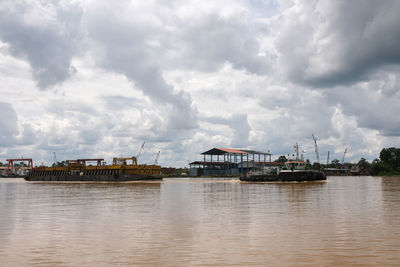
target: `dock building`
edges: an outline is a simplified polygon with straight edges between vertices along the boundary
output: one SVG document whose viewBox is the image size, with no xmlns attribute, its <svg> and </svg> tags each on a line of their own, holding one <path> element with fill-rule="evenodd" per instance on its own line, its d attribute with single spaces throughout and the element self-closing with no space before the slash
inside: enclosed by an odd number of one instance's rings
<svg viewBox="0 0 400 267">
<path fill-rule="evenodd" d="M 203 161 L 194 161 L 189 163 L 190 169 L 190 176 L 235 176 L 246 173 L 251 170 L 259 169 L 265 166 L 270 166 L 278 163 L 271 162 L 271 154 L 269 153 L 252 150 L 225 148 L 213 148 L 202 153 L 203 157 Z"/>
</svg>

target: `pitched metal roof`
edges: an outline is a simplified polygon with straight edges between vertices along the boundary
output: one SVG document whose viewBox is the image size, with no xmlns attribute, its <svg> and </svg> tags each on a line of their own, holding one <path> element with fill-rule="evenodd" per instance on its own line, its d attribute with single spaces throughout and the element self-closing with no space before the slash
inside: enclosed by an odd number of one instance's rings
<svg viewBox="0 0 400 267">
<path fill-rule="evenodd" d="M 205 155 L 215 155 L 234 154 L 255 154 L 268 155 L 272 155 L 269 153 L 261 152 L 250 150 L 235 149 L 227 148 L 214 148 L 200 154 Z"/>
</svg>

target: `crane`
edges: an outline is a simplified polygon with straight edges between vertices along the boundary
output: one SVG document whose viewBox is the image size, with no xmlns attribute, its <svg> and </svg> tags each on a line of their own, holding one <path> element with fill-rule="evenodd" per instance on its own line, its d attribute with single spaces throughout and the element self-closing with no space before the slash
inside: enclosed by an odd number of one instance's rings
<svg viewBox="0 0 400 267">
<path fill-rule="evenodd" d="M 157 165 L 158 164 L 158 160 L 160 153 L 160 151 L 158 151 L 158 152 L 155 159 L 154 165 Z"/>
<path fill-rule="evenodd" d="M 347 147 L 344 152 L 342 160 L 342 165 L 344 162 L 347 151 Z"/>
<path fill-rule="evenodd" d="M 330 151 L 328 151 L 327 158 L 327 167 L 329 164 L 329 155 Z"/>
<path fill-rule="evenodd" d="M 141 146 L 138 150 L 136 155 L 136 159 L 138 159 L 142 153 L 144 149 L 145 142 L 143 142 Z"/>
<path fill-rule="evenodd" d="M 315 147 L 316 159 L 319 164 L 319 155 L 317 143 L 317 139 L 315 137 L 313 133 L 312 136 L 312 137 L 314 141 Z"/>
</svg>

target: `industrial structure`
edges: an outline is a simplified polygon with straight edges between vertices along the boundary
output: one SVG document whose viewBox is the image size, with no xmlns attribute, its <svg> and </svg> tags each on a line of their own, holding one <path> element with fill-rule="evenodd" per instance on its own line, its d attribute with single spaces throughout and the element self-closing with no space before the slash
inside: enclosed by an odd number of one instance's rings
<svg viewBox="0 0 400 267">
<path fill-rule="evenodd" d="M 3 176 L 7 176 L 11 177 L 16 176 L 22 176 L 26 175 L 27 172 L 33 168 L 33 163 L 32 158 L 15 158 L 13 159 L 7 159 L 8 164 L 7 165 L 7 169 L 2 169 L 0 175 Z M 28 162 L 25 165 L 24 162 Z"/>
<path fill-rule="evenodd" d="M 271 162 L 271 154 L 269 153 L 250 150 L 239 149 L 223 148 L 213 148 L 202 153 L 203 157 L 203 161 L 196 161 L 189 163 L 190 169 L 190 176 L 235 176 L 240 174 L 242 175 L 251 170 L 268 166 L 279 163 Z"/>
</svg>

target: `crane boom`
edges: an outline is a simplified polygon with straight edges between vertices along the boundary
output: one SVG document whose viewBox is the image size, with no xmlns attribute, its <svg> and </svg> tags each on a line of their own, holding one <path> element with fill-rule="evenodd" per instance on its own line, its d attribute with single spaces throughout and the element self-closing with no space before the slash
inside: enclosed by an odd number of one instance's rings
<svg viewBox="0 0 400 267">
<path fill-rule="evenodd" d="M 141 146 L 138 150 L 136 155 L 136 159 L 138 159 L 142 153 L 144 149 L 145 142 L 143 142 Z"/>
<path fill-rule="evenodd" d="M 157 165 L 158 164 L 158 160 L 160 153 L 160 151 L 158 151 L 158 152 L 155 159 L 154 165 Z"/>
<path fill-rule="evenodd" d="M 328 151 L 327 158 L 327 165 L 329 165 L 329 157 L 330 151 Z"/>
<path fill-rule="evenodd" d="M 342 160 L 342 165 L 344 162 L 347 151 L 347 147 L 344 152 Z"/>
<path fill-rule="evenodd" d="M 317 162 L 319 163 L 319 155 L 317 143 L 317 139 L 315 137 L 313 133 L 312 136 L 312 137 L 314 141 L 315 145 L 315 150 Z"/>
</svg>

